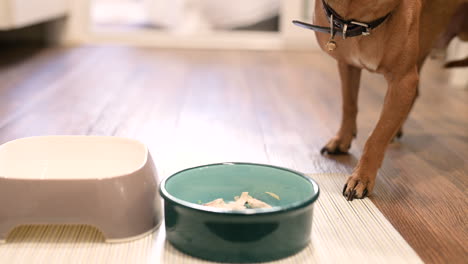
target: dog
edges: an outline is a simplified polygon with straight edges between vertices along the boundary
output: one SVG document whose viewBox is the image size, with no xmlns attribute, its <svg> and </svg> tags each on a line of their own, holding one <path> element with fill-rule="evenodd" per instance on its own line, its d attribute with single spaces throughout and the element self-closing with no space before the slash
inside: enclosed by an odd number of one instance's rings
<svg viewBox="0 0 468 264">
<path fill-rule="evenodd" d="M 352 174 L 348 178 L 343 189 L 343 195 L 349 200 L 365 198 L 371 194 L 374 188 L 377 173 L 383 161 L 386 148 L 394 138 L 403 136 L 402 128 L 419 94 L 418 84 L 420 71 L 435 42 L 447 25 L 459 5 L 468 0 L 315 0 L 314 25 L 298 21 L 293 21 L 297 25 L 314 30 L 321 49 L 337 60 L 341 82 L 342 102 L 342 118 L 339 130 L 321 150 L 322 154 L 334 155 L 347 153 L 357 132 L 356 121 L 358 110 L 357 100 L 362 69 L 381 74 L 385 77 L 388 85 L 383 107 L 377 124 L 365 144 L 362 155 Z"/>
<path fill-rule="evenodd" d="M 445 52 L 448 46 L 452 40 L 456 37 L 463 41 L 468 41 L 468 2 L 464 2 L 466 3 L 462 3 L 460 7 L 458 7 L 451 19 L 447 27 L 436 43 L 434 47 L 433 57 L 437 58 L 437 55 L 440 54 L 445 60 Z M 446 62 L 444 66 L 445 68 L 464 67 L 468 66 L 468 57 L 453 61 Z"/>
</svg>

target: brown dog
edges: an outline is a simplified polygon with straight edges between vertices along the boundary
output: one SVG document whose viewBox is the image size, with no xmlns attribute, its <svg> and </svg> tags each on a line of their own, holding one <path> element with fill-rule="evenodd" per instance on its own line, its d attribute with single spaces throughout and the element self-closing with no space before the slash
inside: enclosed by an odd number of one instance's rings
<svg viewBox="0 0 468 264">
<path fill-rule="evenodd" d="M 452 40 L 456 37 L 463 41 L 468 41 L 468 2 L 465 2 L 458 7 L 455 13 L 452 17 L 447 27 L 444 32 L 436 43 L 434 49 L 436 55 L 438 53 L 442 55 L 445 51 Z M 468 57 L 465 57 L 464 59 L 453 61 L 448 62 L 444 65 L 446 68 L 459 67 L 464 67 L 468 66 Z"/>
<path fill-rule="evenodd" d="M 322 153 L 335 154 L 347 153 L 356 134 L 357 99 L 360 81 L 361 69 L 383 74 L 388 83 L 388 88 L 379 121 L 366 143 L 361 159 L 344 187 L 343 193 L 348 199 L 363 198 L 372 192 L 378 170 L 381 166 L 386 148 L 394 137 L 402 135 L 402 127 L 418 95 L 419 72 L 436 39 L 445 28 L 458 5 L 468 0 L 316 0 L 314 22 L 315 26 L 301 24 L 317 31 L 316 36 L 322 49 L 337 60 L 340 77 L 343 102 L 341 126 L 335 137 L 330 140 L 322 150 Z"/>
</svg>

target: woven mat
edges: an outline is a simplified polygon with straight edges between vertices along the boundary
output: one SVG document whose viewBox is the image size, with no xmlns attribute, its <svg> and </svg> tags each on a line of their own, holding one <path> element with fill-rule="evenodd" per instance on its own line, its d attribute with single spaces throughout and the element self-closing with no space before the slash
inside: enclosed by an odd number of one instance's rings
<svg viewBox="0 0 468 264">
<path fill-rule="evenodd" d="M 369 199 L 347 202 L 340 193 L 346 175 L 315 174 L 310 176 L 317 181 L 321 189 L 321 195 L 314 209 L 312 241 L 306 249 L 291 257 L 270 263 L 361 263 L 423 263 L 418 256 Z M 0 263 L 156 263 L 189 263 L 200 264 L 209 262 L 193 258 L 177 251 L 165 239 L 164 228 L 160 228 L 152 234 L 138 240 L 127 243 L 113 244 L 107 244 L 103 242 L 103 238 L 98 230 L 84 226 L 24 226 L 15 229 L 9 236 L 6 244 L 0 246 Z"/>
</svg>

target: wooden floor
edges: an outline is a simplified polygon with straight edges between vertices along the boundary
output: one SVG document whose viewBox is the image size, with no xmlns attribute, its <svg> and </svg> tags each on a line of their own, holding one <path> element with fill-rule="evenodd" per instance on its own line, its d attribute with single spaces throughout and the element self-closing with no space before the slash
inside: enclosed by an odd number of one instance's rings
<svg viewBox="0 0 468 264">
<path fill-rule="evenodd" d="M 136 138 L 148 145 L 162 178 L 182 168 L 177 162 L 182 158 L 191 159 L 191 165 L 209 162 L 236 161 L 260 162 L 289 167 L 307 173 L 350 173 L 360 156 L 364 142 L 376 122 L 385 91 L 385 83 L 380 76 L 367 74 L 363 76 L 360 98 L 359 130 L 350 155 L 334 158 L 321 156 L 318 151 L 337 129 L 340 117 L 339 81 L 334 61 L 321 53 L 284 52 L 188 51 L 158 50 L 118 47 L 82 47 L 70 49 L 51 48 L 45 49 L 17 48 L 0 49 L 0 144 L 17 138 L 37 135 L 70 134 L 114 135 Z M 391 145 L 379 174 L 376 188 L 372 200 L 426 263 L 465 263 L 468 254 L 467 201 L 468 165 L 468 94 L 466 90 L 455 89 L 446 84 L 446 76 L 437 63 L 431 61 L 423 71 L 421 86 L 421 96 L 405 128 L 405 135 L 401 140 Z"/>
</svg>

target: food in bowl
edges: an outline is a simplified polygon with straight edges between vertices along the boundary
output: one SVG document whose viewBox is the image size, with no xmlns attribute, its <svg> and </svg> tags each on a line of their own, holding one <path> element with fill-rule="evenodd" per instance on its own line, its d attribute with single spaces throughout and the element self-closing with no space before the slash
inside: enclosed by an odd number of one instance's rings
<svg viewBox="0 0 468 264">
<path fill-rule="evenodd" d="M 268 165 L 248 163 L 218 163 L 186 169 L 176 173 L 164 179 L 160 185 L 161 194 L 164 199 L 166 236 L 170 244 L 181 251 L 193 256 L 213 261 L 222 262 L 247 263 L 271 261 L 293 255 L 307 246 L 310 241 L 312 228 L 313 208 L 314 202 L 319 198 L 319 188 L 316 182 L 307 176 L 299 172 L 284 168 Z M 258 208 L 246 210 L 229 210 L 207 206 L 203 206 L 203 202 L 212 201 L 221 198 L 228 201 L 243 192 L 247 192 L 251 196 L 272 206 L 271 208 Z"/>
<path fill-rule="evenodd" d="M 226 203 L 223 198 L 219 198 L 210 202 L 204 204 L 202 205 L 218 208 L 230 209 L 235 210 L 253 209 L 260 208 L 271 208 L 272 206 L 260 200 L 254 198 L 247 193 L 249 192 L 242 192 L 241 196 L 238 196 L 234 197 L 234 201 L 233 201 Z"/>
</svg>

